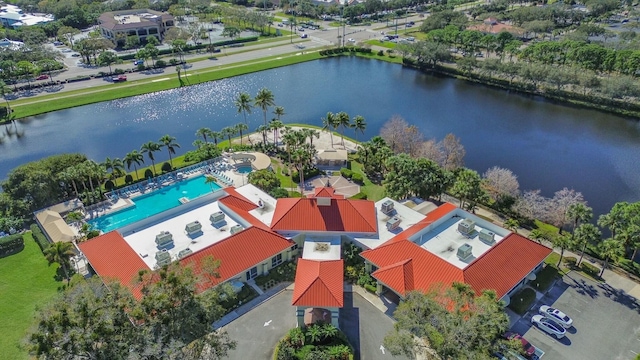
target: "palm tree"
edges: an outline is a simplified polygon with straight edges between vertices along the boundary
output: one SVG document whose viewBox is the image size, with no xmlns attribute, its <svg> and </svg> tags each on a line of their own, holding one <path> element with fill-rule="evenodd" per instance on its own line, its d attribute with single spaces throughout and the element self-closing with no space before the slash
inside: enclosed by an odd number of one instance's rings
<svg viewBox="0 0 640 360">
<path fill-rule="evenodd" d="M 221 130 L 221 131 L 222 136 L 228 138 L 229 146 L 230 148 L 232 144 L 231 141 L 231 137 L 235 135 L 236 133 L 236 129 L 233 127 L 226 127 Z"/>
<path fill-rule="evenodd" d="M 586 248 L 589 244 L 593 245 L 597 245 L 601 240 L 602 233 L 596 226 L 590 223 L 585 223 L 576 228 L 574 234 L 574 241 L 576 246 L 581 248 L 581 254 L 579 259 L 576 264 L 576 266 L 579 266 L 583 258 Z"/>
<path fill-rule="evenodd" d="M 203 141 L 199 139 L 197 139 L 193 141 L 192 145 L 198 149 L 198 150 L 202 148 L 202 147 L 206 145 L 207 144 Z"/>
<path fill-rule="evenodd" d="M 267 132 L 269 129 L 270 128 L 266 125 L 260 125 L 256 130 L 257 132 L 261 132 L 262 133 L 263 141 L 263 146 L 266 146 L 267 142 Z"/>
<path fill-rule="evenodd" d="M 215 177 L 208 175 L 205 178 L 205 184 L 209 184 L 212 192 L 214 192 L 213 185 L 214 184 L 218 185 L 217 184 Z"/>
<path fill-rule="evenodd" d="M 333 325 L 328 323 L 323 325 L 321 329 L 325 340 L 330 339 L 338 335 L 338 329 Z"/>
<path fill-rule="evenodd" d="M 564 250 L 568 248 L 572 245 L 571 238 L 564 234 L 557 234 L 552 240 L 553 245 L 554 247 L 558 247 L 561 249 L 560 256 L 557 266 L 558 268 L 560 265 L 564 254 Z"/>
<path fill-rule="evenodd" d="M 55 263 L 59 264 L 62 269 L 66 279 L 68 283 L 70 280 L 68 272 L 68 269 L 70 265 L 70 259 L 76 254 L 73 250 L 73 244 L 70 242 L 57 242 L 52 244 L 44 250 L 45 257 L 50 264 Z"/>
<path fill-rule="evenodd" d="M 336 117 L 333 113 L 329 112 L 328 112 L 324 118 L 322 118 L 322 123 L 323 125 L 322 130 L 325 131 L 330 131 L 331 145 L 333 148 L 333 136 L 332 129 L 336 121 Z"/>
<path fill-rule="evenodd" d="M 540 244 L 542 241 L 543 240 L 548 240 L 548 236 L 544 232 L 539 229 L 533 229 L 530 233 L 529 238 L 530 238 L 539 242 Z"/>
<path fill-rule="evenodd" d="M 616 259 L 624 253 L 624 247 L 621 241 L 612 238 L 610 238 L 603 241 L 600 245 L 600 254 L 604 259 L 603 266 L 599 276 L 602 276 L 605 270 L 608 265 L 608 261 L 611 259 Z"/>
<path fill-rule="evenodd" d="M 573 234 L 576 229 L 580 224 L 585 223 L 591 220 L 593 216 L 592 208 L 587 206 L 583 203 L 577 203 L 570 205 L 567 211 L 567 217 L 571 220 L 573 224 L 571 233 Z"/>
<path fill-rule="evenodd" d="M 77 166 L 71 166 L 63 170 L 60 174 L 60 178 L 65 182 L 68 184 L 70 181 L 72 185 L 76 196 L 77 197 L 79 197 L 79 193 L 77 189 L 76 179 L 79 177 L 79 173 L 76 167 Z"/>
<path fill-rule="evenodd" d="M 292 152 L 291 156 L 291 160 L 294 166 L 299 174 L 300 185 L 301 193 L 304 193 L 304 169 L 308 162 L 308 153 L 304 149 L 298 148 Z"/>
<path fill-rule="evenodd" d="M 208 143 L 208 138 L 206 137 L 210 135 L 212 131 L 208 128 L 204 127 L 206 128 L 201 128 L 196 131 L 195 135 L 198 136 L 202 136 L 204 140 L 205 143 Z"/>
<path fill-rule="evenodd" d="M 137 172 L 137 166 L 142 165 L 140 164 L 144 163 L 144 158 L 143 154 L 134 149 L 130 152 L 126 154 L 124 158 L 124 162 L 127 166 L 127 170 L 130 170 L 131 166 L 133 165 L 135 171 L 136 177 L 136 181 L 140 179 L 139 178 Z"/>
<path fill-rule="evenodd" d="M 364 129 L 365 131 L 367 125 L 366 122 L 365 118 L 362 116 L 358 115 L 353 118 L 353 122 L 352 127 L 354 129 L 355 135 L 355 139 L 357 142 L 357 134 L 359 130 L 364 136 Z"/>
<path fill-rule="evenodd" d="M 214 141 L 214 144 L 217 148 L 219 138 L 220 139 L 224 137 L 223 136 L 220 132 L 215 131 L 211 131 L 209 135 Z"/>
<path fill-rule="evenodd" d="M 289 162 L 290 164 L 292 160 L 291 158 L 291 154 L 297 142 L 296 135 L 294 131 L 288 131 L 284 133 L 283 138 L 283 143 L 285 146 L 285 151 L 286 151 L 288 155 Z"/>
<path fill-rule="evenodd" d="M 269 90 L 265 88 L 261 88 L 258 93 L 254 99 L 254 105 L 260 108 L 263 112 L 264 117 L 264 121 L 263 125 L 267 126 L 267 122 L 266 115 L 269 107 L 275 105 L 273 93 Z M 266 146 L 266 141 L 265 144 Z"/>
<path fill-rule="evenodd" d="M 269 126 L 271 130 L 273 130 L 274 145 L 277 146 L 278 143 L 279 131 L 281 129 L 285 126 L 284 125 L 279 119 L 275 119 L 270 122 Z"/>
<path fill-rule="evenodd" d="M 504 222 L 504 227 L 508 230 L 513 232 L 517 234 L 518 233 L 517 230 L 519 227 L 519 223 L 516 219 L 510 218 Z"/>
<path fill-rule="evenodd" d="M 167 134 L 160 138 L 159 141 L 161 145 L 161 147 L 166 147 L 169 154 L 170 162 L 172 169 L 173 169 L 172 157 L 173 156 L 171 155 L 176 153 L 176 148 L 180 148 L 179 144 L 175 142 L 176 138 L 171 136 Z"/>
<path fill-rule="evenodd" d="M 310 128 L 305 128 L 301 130 L 304 133 L 305 137 L 309 139 L 309 142 L 312 147 L 313 145 L 313 138 L 319 139 L 320 133 L 320 132 L 314 129 Z"/>
<path fill-rule="evenodd" d="M 110 173 L 109 177 L 115 181 L 115 177 L 116 179 L 121 173 L 124 168 L 124 166 L 122 160 L 118 158 L 114 158 L 112 159 L 108 157 L 107 157 L 102 165 L 103 165 L 106 171 Z"/>
<path fill-rule="evenodd" d="M 148 157 L 152 162 L 152 171 L 154 176 L 156 176 L 155 167 L 155 159 L 154 152 L 160 151 L 161 149 L 161 145 L 152 141 L 149 141 L 141 146 L 141 152 L 142 154 L 146 153 Z"/>
<path fill-rule="evenodd" d="M 251 100 L 252 102 L 252 100 L 249 94 L 245 92 L 243 92 L 237 95 L 234 103 L 237 109 L 238 113 L 243 113 L 245 122 L 248 126 L 247 118 L 247 114 L 251 114 L 252 110 Z"/>
<path fill-rule="evenodd" d="M 280 106 L 276 106 L 273 113 L 276 115 L 276 119 L 280 121 L 282 116 L 286 115 L 285 114 L 285 110 L 284 107 Z"/>
<path fill-rule="evenodd" d="M 337 115 L 337 122 L 338 126 L 335 127 L 341 127 L 342 129 L 341 133 L 342 143 L 343 148 L 344 146 L 344 130 L 347 128 L 351 127 L 351 125 L 350 116 L 345 112 L 339 112 Z"/>
<path fill-rule="evenodd" d="M 242 147 L 242 143 L 243 131 L 249 130 L 248 129 L 248 125 L 244 123 L 240 123 L 235 125 L 235 132 L 239 133 L 240 137 L 240 144 Z"/>
<path fill-rule="evenodd" d="M 308 335 L 312 344 L 319 342 L 322 336 L 322 331 L 319 326 L 314 324 L 309 327 L 307 331 L 307 335 Z"/>
</svg>

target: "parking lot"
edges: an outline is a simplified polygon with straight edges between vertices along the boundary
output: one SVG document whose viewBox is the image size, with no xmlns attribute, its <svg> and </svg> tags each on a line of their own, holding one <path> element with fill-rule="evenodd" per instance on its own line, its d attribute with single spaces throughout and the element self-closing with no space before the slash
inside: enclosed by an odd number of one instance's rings
<svg viewBox="0 0 640 360">
<path fill-rule="evenodd" d="M 228 358 L 234 360 L 270 360 L 276 343 L 292 328 L 296 327 L 295 307 L 291 306 L 292 290 L 285 290 L 260 305 L 229 324 L 225 327 L 231 339 L 237 341 L 237 348 L 230 353 Z M 357 352 L 355 359 L 365 360 L 386 359 L 396 359 L 403 360 L 403 357 L 392 357 L 386 349 L 381 348 L 383 339 L 387 332 L 393 328 L 393 321 L 387 316 L 358 294 L 344 292 L 344 307 L 340 312 L 340 325 Z"/>
<path fill-rule="evenodd" d="M 598 283 L 575 273 L 570 273 L 555 285 L 512 329 L 521 334 L 531 343 L 545 352 L 543 360 L 568 359 L 600 359 L 623 360 L 633 359 L 640 351 L 640 303 L 622 291 L 615 289 L 605 283 Z M 568 330 L 565 338 L 557 340 L 531 324 L 531 316 L 536 314 L 540 305 L 549 305 L 559 309 L 572 318 L 574 326 Z"/>
</svg>

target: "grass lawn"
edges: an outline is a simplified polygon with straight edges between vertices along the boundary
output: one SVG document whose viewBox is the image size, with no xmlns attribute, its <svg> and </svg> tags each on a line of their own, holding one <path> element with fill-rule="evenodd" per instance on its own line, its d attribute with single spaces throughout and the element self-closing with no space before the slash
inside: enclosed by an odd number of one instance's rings
<svg viewBox="0 0 640 360">
<path fill-rule="evenodd" d="M 527 311 L 535 299 L 535 290 L 528 288 L 524 288 L 512 297 L 510 304 L 508 307 L 515 312 L 522 315 Z"/>
<path fill-rule="evenodd" d="M 377 201 L 384 198 L 384 190 L 383 186 L 372 183 L 366 176 L 362 170 L 362 165 L 355 161 L 351 161 L 351 170 L 358 173 L 362 174 L 364 179 L 364 184 L 359 191 L 367 195 L 367 200 Z"/>
<path fill-rule="evenodd" d="M 24 235 L 25 247 L 20 253 L 0 259 L 0 304 L 0 353 L 3 359 L 29 359 L 27 352 L 20 348 L 20 344 L 32 324 L 35 308 L 48 302 L 57 293 L 58 288 L 64 284 L 53 280 L 57 269 L 55 265 L 49 266 L 38 246 L 33 239 L 30 232 Z"/>
</svg>

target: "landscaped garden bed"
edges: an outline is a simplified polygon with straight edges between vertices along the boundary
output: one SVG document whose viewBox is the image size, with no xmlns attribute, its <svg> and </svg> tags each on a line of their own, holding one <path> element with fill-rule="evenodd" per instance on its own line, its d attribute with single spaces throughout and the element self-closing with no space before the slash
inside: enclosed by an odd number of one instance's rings
<svg viewBox="0 0 640 360">
<path fill-rule="evenodd" d="M 235 297 L 227 299 L 222 302 L 222 306 L 229 312 L 235 309 L 253 299 L 259 295 L 250 285 L 244 284 L 241 290 L 237 293 Z"/>
<path fill-rule="evenodd" d="M 316 359 L 345 360 L 349 360 L 353 359 L 353 349 L 343 333 L 337 328 L 330 324 L 317 323 L 306 327 L 291 329 L 287 335 L 277 344 L 273 358 L 275 360 L 302 360 L 310 358 Z"/>
<path fill-rule="evenodd" d="M 264 291 L 282 282 L 291 282 L 295 280 L 296 264 L 292 261 L 290 262 L 286 262 L 275 268 L 271 269 L 268 274 L 261 275 L 257 276 L 254 280 L 257 285 Z"/>
</svg>

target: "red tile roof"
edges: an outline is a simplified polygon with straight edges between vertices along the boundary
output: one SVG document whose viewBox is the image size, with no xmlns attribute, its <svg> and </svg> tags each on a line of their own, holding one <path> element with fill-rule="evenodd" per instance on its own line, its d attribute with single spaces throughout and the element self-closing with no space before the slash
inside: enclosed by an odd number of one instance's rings
<svg viewBox="0 0 640 360">
<path fill-rule="evenodd" d="M 415 290 L 428 291 L 437 284 L 449 285 L 454 282 L 465 282 L 472 286 L 478 294 L 484 289 L 494 289 L 500 298 L 514 287 L 550 254 L 552 250 L 517 234 L 510 234 L 463 269 L 461 269 L 407 239 L 409 236 L 447 214 L 455 208 L 452 204 L 445 204 L 429 214 L 424 220 L 375 249 L 363 251 L 360 255 L 379 268 L 371 275 L 404 297 L 408 291 Z"/>
<path fill-rule="evenodd" d="M 208 282 L 199 284 L 199 290 L 203 291 L 211 287 L 231 279 L 238 275 L 244 276 L 243 272 L 263 262 L 268 261 L 270 265 L 271 258 L 291 247 L 295 243 L 279 235 L 267 230 L 256 227 L 251 227 L 246 229 L 182 259 L 180 262 L 183 265 L 192 264 L 195 275 L 202 275 L 201 263 L 203 259 L 208 256 L 212 256 L 214 260 L 220 260 L 220 266 L 218 269 L 219 277 Z"/>
<path fill-rule="evenodd" d="M 278 199 L 271 224 L 271 229 L 277 231 L 334 231 L 364 233 L 377 233 L 377 217 L 374 203 L 367 200 L 331 199 L 331 204 L 326 206 L 319 206 L 317 198 L 284 198 Z"/>
<path fill-rule="evenodd" d="M 335 189 L 331 187 L 316 187 L 314 190 L 314 194 L 310 194 L 307 196 L 308 198 L 319 197 L 326 197 L 340 199 L 345 199 L 344 195 L 335 194 Z"/>
<path fill-rule="evenodd" d="M 404 297 L 407 291 L 415 290 L 428 291 L 433 286 L 439 283 L 449 285 L 455 282 L 464 282 L 462 270 L 408 240 L 390 241 L 374 249 L 363 251 L 360 255 L 379 268 L 371 275 Z"/>
<path fill-rule="evenodd" d="M 264 229 L 269 229 L 269 227 L 248 212 L 259 207 L 239 193 L 233 187 L 229 187 L 224 189 L 229 195 L 224 197 L 219 200 L 219 204 L 220 203 L 224 205 L 247 221 L 252 225 Z"/>
<path fill-rule="evenodd" d="M 507 293 L 520 281 L 526 276 L 552 252 L 552 249 L 535 242 L 517 234 L 511 234 L 503 239 L 464 269 L 464 273 L 465 281 L 473 287 L 478 293 L 485 289 L 492 289 L 496 291 L 498 297 L 502 297 Z"/>
<path fill-rule="evenodd" d="M 114 279 L 118 280 L 125 286 L 130 288 L 136 298 L 140 298 L 141 294 L 138 286 L 134 286 L 134 278 L 140 270 L 144 269 L 149 270 L 149 268 L 141 258 L 126 242 L 119 232 L 112 231 L 108 233 L 78 244 L 78 246 L 86 257 L 92 267 L 101 278 L 106 279 Z"/>
<path fill-rule="evenodd" d="M 343 260 L 315 261 L 317 260 L 298 259 L 292 305 L 296 306 L 319 307 L 343 307 L 344 303 L 343 290 Z"/>
</svg>

